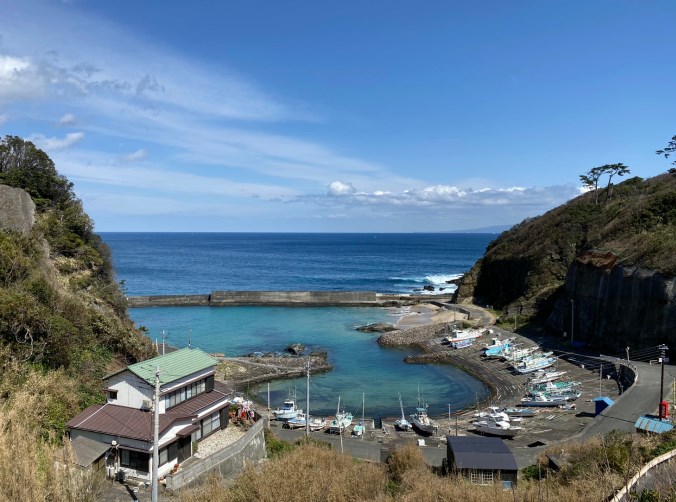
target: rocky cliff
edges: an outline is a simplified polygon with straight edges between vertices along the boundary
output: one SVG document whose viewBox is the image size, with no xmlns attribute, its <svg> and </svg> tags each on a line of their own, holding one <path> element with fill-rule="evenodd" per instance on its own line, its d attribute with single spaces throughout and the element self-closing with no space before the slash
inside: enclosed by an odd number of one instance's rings
<svg viewBox="0 0 676 502">
<path fill-rule="evenodd" d="M 633 178 L 615 187 L 612 198 L 601 191 L 598 205 L 592 193 L 585 194 L 537 218 L 527 220 L 507 231 L 490 244 L 486 253 L 463 278 L 454 296 L 455 303 L 470 302 L 490 306 L 509 315 L 517 314 L 545 326 L 554 333 L 573 332 L 576 340 L 623 350 L 626 345 L 636 348 L 671 342 L 676 347 L 676 304 L 674 299 L 676 268 L 676 176 L 665 174 L 648 180 Z"/>
<path fill-rule="evenodd" d="M 28 193 L 22 189 L 0 184 L 0 231 L 15 231 L 25 235 L 29 233 L 35 221 L 35 205 Z"/>
</svg>

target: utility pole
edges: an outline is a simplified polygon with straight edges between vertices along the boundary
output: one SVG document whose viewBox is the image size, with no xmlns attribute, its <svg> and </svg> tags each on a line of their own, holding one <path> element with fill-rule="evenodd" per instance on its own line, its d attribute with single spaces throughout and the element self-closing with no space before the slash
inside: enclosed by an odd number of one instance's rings
<svg viewBox="0 0 676 502">
<path fill-rule="evenodd" d="M 661 352 L 660 356 L 661 368 L 660 391 L 660 399 L 658 407 L 659 412 L 658 417 L 660 421 L 664 418 L 663 413 L 662 405 L 663 399 L 664 372 L 665 356 L 665 351 L 669 349 L 666 345 L 662 344 L 658 348 Z"/>
<path fill-rule="evenodd" d="M 602 383 L 603 369 L 603 365 L 601 362 L 599 370 L 599 397 L 601 397 L 602 393 Z"/>
<path fill-rule="evenodd" d="M 157 366 L 155 376 L 155 384 L 153 400 L 153 421 L 154 425 L 153 444 L 152 471 L 152 487 L 151 502 L 158 502 L 158 480 L 159 458 L 159 453 L 158 449 L 159 443 L 159 404 L 160 382 L 160 368 Z"/>
<path fill-rule="evenodd" d="M 574 299 L 570 299 L 571 307 L 571 345 L 573 345 L 574 337 Z"/>
<path fill-rule="evenodd" d="M 267 402 L 268 428 L 270 428 L 270 422 L 271 418 L 270 417 L 271 413 L 270 412 L 270 385 L 268 381 L 267 386 Z"/>
<path fill-rule="evenodd" d="M 168 335 L 165 330 L 162 330 L 161 335 L 162 333 L 162 355 L 165 355 L 165 342 Z"/>
<path fill-rule="evenodd" d="M 310 433 L 310 391 L 309 393 L 310 387 L 310 359 L 308 358 L 306 370 L 307 370 L 306 377 L 306 433 L 306 437 L 309 437 Z"/>
<path fill-rule="evenodd" d="M 450 436 L 451 430 L 451 417 L 450 402 L 448 405 L 448 416 L 449 420 L 448 429 L 448 433 Z"/>
<path fill-rule="evenodd" d="M 630 348 L 628 345 L 626 348 L 627 360 L 627 364 L 631 363 L 630 362 L 630 358 L 629 354 Z"/>
</svg>

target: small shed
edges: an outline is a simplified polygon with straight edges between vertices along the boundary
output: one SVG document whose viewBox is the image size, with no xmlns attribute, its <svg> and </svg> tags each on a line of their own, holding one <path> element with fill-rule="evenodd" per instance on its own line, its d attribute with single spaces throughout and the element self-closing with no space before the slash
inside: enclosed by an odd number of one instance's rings
<svg viewBox="0 0 676 502">
<path fill-rule="evenodd" d="M 491 485 L 497 482 L 502 482 L 504 486 L 510 487 L 516 484 L 518 471 L 518 467 L 513 454 L 500 438 L 479 436 L 447 436 L 447 460 L 450 471 L 458 473 L 473 483 L 484 485 Z"/>
<path fill-rule="evenodd" d="M 595 415 L 597 416 L 603 412 L 607 408 L 614 405 L 614 401 L 610 398 L 606 396 L 602 397 L 598 397 L 591 399 L 595 404 Z"/>
<path fill-rule="evenodd" d="M 649 416 L 640 416 L 635 423 L 635 427 L 638 433 L 639 432 L 659 434 L 672 430 L 674 426 L 672 422 L 668 420 L 661 420 L 657 417 Z"/>
<path fill-rule="evenodd" d="M 105 464 L 104 456 L 110 449 L 112 445 L 99 442 L 84 436 L 77 436 L 71 443 L 73 454 L 73 462 L 80 467 L 85 468 L 91 468 L 95 471 L 103 468 Z"/>
</svg>

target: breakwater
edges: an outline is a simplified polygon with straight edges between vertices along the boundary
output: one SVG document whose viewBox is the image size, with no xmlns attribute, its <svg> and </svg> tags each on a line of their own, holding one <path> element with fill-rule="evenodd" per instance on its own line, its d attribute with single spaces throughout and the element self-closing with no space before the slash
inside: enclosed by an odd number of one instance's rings
<svg viewBox="0 0 676 502">
<path fill-rule="evenodd" d="M 314 306 L 340 306 L 351 307 L 374 306 L 393 306 L 408 305 L 421 302 L 443 301 L 448 299 L 439 295 L 431 296 L 413 296 L 386 294 L 364 291 L 357 292 L 335 291 L 213 291 L 208 294 L 186 295 L 170 295 L 130 296 L 126 297 L 128 307 L 132 308 L 143 307 L 198 306 L 297 306 L 301 307 Z"/>
</svg>

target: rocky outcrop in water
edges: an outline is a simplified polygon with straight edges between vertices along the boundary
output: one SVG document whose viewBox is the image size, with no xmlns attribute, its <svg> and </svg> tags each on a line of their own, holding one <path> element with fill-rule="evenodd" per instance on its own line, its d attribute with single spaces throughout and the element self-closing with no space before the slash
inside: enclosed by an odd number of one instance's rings
<svg viewBox="0 0 676 502">
<path fill-rule="evenodd" d="M 575 340 L 611 346 L 621 352 L 628 346 L 634 349 L 653 346 L 664 343 L 670 346 L 676 346 L 676 277 L 664 275 L 654 270 L 618 265 L 618 257 L 612 252 L 587 252 L 577 258 L 569 269 L 564 286 L 564 292 L 555 303 L 553 310 L 547 321 L 547 327 L 553 331 L 572 333 Z"/>
</svg>

